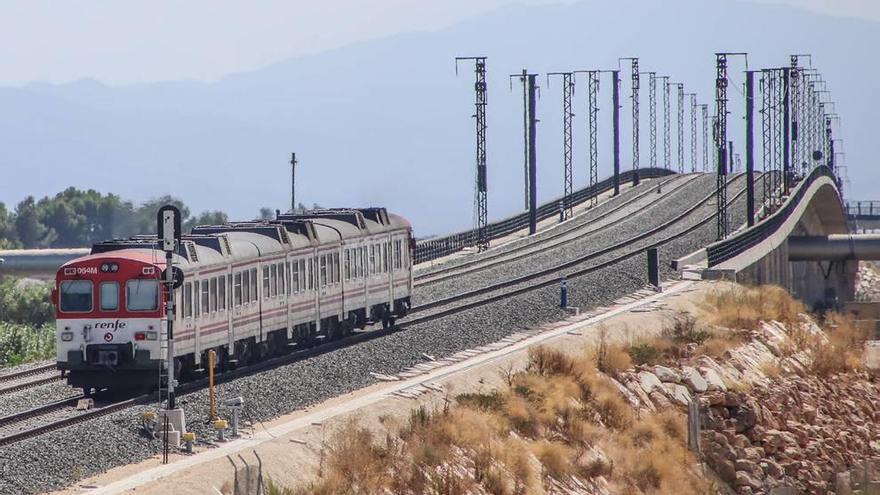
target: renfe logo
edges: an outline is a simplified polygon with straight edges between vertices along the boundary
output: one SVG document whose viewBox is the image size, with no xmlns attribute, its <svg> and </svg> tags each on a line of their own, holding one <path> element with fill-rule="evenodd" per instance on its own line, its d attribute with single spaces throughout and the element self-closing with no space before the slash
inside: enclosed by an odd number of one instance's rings
<svg viewBox="0 0 880 495">
<path fill-rule="evenodd" d="M 107 330 L 111 330 L 115 332 L 118 329 L 123 329 L 126 327 L 126 323 L 123 321 L 117 320 L 112 322 L 98 322 L 94 324 L 94 328 L 98 329 Z"/>
</svg>

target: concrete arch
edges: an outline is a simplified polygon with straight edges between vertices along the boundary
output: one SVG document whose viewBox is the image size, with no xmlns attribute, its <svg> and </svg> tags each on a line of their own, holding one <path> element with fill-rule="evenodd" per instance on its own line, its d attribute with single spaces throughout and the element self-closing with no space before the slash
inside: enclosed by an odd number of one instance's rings
<svg viewBox="0 0 880 495">
<path fill-rule="evenodd" d="M 854 298 L 856 272 L 859 264 L 855 261 L 822 262 L 816 261 L 789 261 L 787 240 L 791 236 L 823 236 L 835 234 L 847 234 L 849 230 L 846 211 L 834 178 L 827 176 L 818 176 L 815 180 L 802 182 L 791 194 L 789 201 L 800 198 L 786 219 L 771 233 L 759 243 L 745 250 L 734 257 L 708 269 L 703 276 L 707 278 L 732 278 L 741 283 L 760 284 L 775 284 L 786 288 L 795 296 L 814 308 L 838 307 Z M 773 215 L 782 215 L 785 205 Z M 758 230 L 766 220 L 751 228 Z M 739 236 L 746 232 L 745 228 L 734 236 Z M 798 188 L 806 188 L 800 195 Z"/>
</svg>

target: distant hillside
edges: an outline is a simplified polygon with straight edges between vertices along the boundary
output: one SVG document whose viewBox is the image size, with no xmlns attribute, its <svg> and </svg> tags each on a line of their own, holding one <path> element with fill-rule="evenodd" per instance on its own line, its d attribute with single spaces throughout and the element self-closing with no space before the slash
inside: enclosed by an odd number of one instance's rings
<svg viewBox="0 0 880 495">
<path fill-rule="evenodd" d="M 289 60 L 258 71 L 232 76 L 213 84 L 177 82 L 111 88 L 90 80 L 59 86 L 36 84 L 21 88 L 0 88 L 0 201 L 14 204 L 28 194 L 44 195 L 73 186 L 113 192 L 139 201 L 168 193 L 182 198 L 197 211 L 221 209 L 234 218 L 250 217 L 258 206 L 282 207 L 289 203 L 289 151 L 296 151 L 300 159 L 298 200 L 329 205 L 384 205 L 411 218 L 420 236 L 467 227 L 472 223 L 473 140 L 472 69 L 464 65 L 456 79 L 452 57 L 459 55 L 488 55 L 490 217 L 498 218 L 522 207 L 521 97 L 516 83 L 511 93 L 507 76 L 526 66 L 533 71 L 616 66 L 618 56 L 639 55 L 645 70 L 661 70 L 697 89 L 703 102 L 711 100 L 715 50 L 750 50 L 752 66 L 785 64 L 790 52 L 811 52 L 831 85 L 845 126 L 845 147 L 857 196 L 869 197 L 880 172 L 868 168 L 869 118 L 878 113 L 877 100 L 864 100 L 879 68 L 873 48 L 880 45 L 880 31 L 874 23 L 818 15 L 778 6 L 715 0 L 636 1 L 598 0 L 557 6 L 518 6 L 502 9 L 437 32 L 412 33 L 364 43 L 310 57 Z M 558 194 L 561 188 L 560 82 L 543 80 L 540 104 L 539 183 L 541 201 Z M 576 183 L 586 182 L 585 86 L 579 85 L 576 95 Z M 610 129 L 609 83 L 602 87 L 602 125 Z M 608 136 L 602 135 L 602 176 L 610 171 Z M 629 168 L 629 142 L 624 132 L 623 164 Z M 643 141 L 643 164 L 647 165 L 647 141 Z M 739 95 L 733 90 L 733 105 L 740 105 Z M 628 96 L 628 80 L 623 81 L 623 96 Z"/>
</svg>

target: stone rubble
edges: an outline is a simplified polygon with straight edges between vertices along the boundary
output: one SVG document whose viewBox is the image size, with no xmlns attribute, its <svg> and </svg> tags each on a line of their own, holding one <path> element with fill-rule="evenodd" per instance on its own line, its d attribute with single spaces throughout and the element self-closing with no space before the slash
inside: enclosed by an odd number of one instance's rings
<svg viewBox="0 0 880 495">
<path fill-rule="evenodd" d="M 826 494 L 846 495 L 880 493 L 880 454 L 880 387 L 868 373 L 861 372 L 820 377 L 807 374 L 810 358 L 804 351 L 784 353 L 790 334 L 784 324 L 772 321 L 762 323 L 749 342 L 726 352 L 723 359 L 714 359 L 706 355 L 686 358 L 677 366 L 640 366 L 617 377 L 629 401 L 644 411 L 662 410 L 674 405 L 683 411 L 693 396 L 699 402 L 702 419 L 701 452 L 709 467 L 738 494 L 749 495 L 781 493 Z M 817 325 L 804 315 L 802 330 L 827 339 Z"/>
</svg>

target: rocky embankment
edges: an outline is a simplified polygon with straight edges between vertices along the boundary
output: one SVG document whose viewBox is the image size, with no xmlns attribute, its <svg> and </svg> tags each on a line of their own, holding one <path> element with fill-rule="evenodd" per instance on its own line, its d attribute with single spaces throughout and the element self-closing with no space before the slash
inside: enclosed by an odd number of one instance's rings
<svg viewBox="0 0 880 495">
<path fill-rule="evenodd" d="M 873 261 L 860 261 L 856 282 L 856 301 L 880 301 L 880 269 Z"/>
<path fill-rule="evenodd" d="M 750 342 L 728 350 L 722 358 L 714 359 L 704 355 L 681 360 L 678 366 L 644 366 L 620 375 L 621 390 L 635 407 L 652 411 L 676 406 L 683 410 L 693 398 L 700 406 L 702 431 L 700 441 L 702 457 L 719 478 L 740 494 L 765 494 L 784 487 L 795 491 L 778 493 L 847 494 L 872 483 L 871 479 L 865 480 L 865 469 L 880 458 L 880 388 L 870 374 L 858 370 L 858 363 L 827 363 L 823 361 L 848 357 L 816 354 L 842 352 L 810 318 L 802 314 L 804 321 L 793 331 L 777 321 L 761 322 L 758 329 L 750 333 Z M 851 367 L 839 373 L 837 364 Z"/>
</svg>

